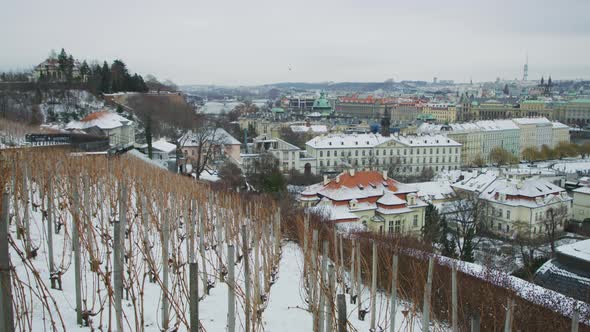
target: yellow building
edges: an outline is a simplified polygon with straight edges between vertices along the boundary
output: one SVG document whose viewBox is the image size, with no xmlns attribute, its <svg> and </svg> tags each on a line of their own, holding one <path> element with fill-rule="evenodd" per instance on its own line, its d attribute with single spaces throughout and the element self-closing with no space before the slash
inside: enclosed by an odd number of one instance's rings
<svg viewBox="0 0 590 332">
<path fill-rule="evenodd" d="M 422 114 L 429 114 L 436 118 L 438 123 L 452 123 L 456 122 L 457 118 L 457 110 L 455 104 L 439 103 L 427 103 L 422 110 Z"/>
</svg>

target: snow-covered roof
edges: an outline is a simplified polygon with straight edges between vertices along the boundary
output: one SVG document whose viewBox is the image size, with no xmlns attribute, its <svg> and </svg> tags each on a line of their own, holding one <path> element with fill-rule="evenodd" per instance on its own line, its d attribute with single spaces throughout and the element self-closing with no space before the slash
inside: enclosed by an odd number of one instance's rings
<svg viewBox="0 0 590 332">
<path fill-rule="evenodd" d="M 543 206 L 555 201 L 570 201 L 571 199 L 567 194 L 564 189 L 546 180 L 536 177 L 532 177 L 524 180 L 518 179 L 498 179 L 492 182 L 486 189 L 482 191 L 479 197 L 486 200 L 491 201 L 501 202 L 508 205 L 518 206 L 535 207 Z M 500 195 L 505 195 L 504 199 Z"/>
<path fill-rule="evenodd" d="M 373 147 L 379 144 L 393 140 L 393 136 L 388 137 L 384 137 L 379 134 L 331 134 L 333 135 L 322 136 L 318 136 L 305 143 L 309 146 L 315 148 L 343 148 L 366 147 Z"/>
<path fill-rule="evenodd" d="M 487 131 L 510 130 L 518 130 L 519 128 L 515 123 L 510 120 L 481 120 L 483 121 L 478 121 L 474 123 L 482 130 Z"/>
<path fill-rule="evenodd" d="M 587 240 L 576 242 L 572 244 L 563 245 L 556 248 L 557 252 L 565 255 L 589 262 L 590 262 L 590 239 Z"/>
<path fill-rule="evenodd" d="M 390 178 L 384 177 L 382 173 L 374 171 L 349 172 L 340 173 L 336 179 L 308 186 L 301 194 L 300 201 L 320 201 L 317 205 L 327 210 L 334 209 L 328 212 L 330 220 L 352 219 L 350 213 L 364 211 L 375 210 L 383 214 L 396 214 L 408 212 L 415 208 L 427 206 L 424 202 L 417 198 L 414 205 L 408 206 L 407 201 L 396 195 L 416 193 L 416 188 L 410 185 L 404 184 Z M 391 209 L 385 206 L 399 206 Z M 335 203 L 343 202 L 348 204 Z"/>
<path fill-rule="evenodd" d="M 407 146 L 457 146 L 461 146 L 461 144 L 443 135 L 414 135 L 410 136 L 393 136 L 395 141 Z"/>
<path fill-rule="evenodd" d="M 308 132 L 310 131 L 314 133 L 327 133 L 328 129 L 326 125 L 312 125 L 308 126 L 304 125 L 291 125 L 290 127 L 293 132 Z"/>
<path fill-rule="evenodd" d="M 455 188 L 472 192 L 480 192 L 486 189 L 492 182 L 496 180 L 497 176 L 494 172 L 489 171 L 478 175 L 474 177 L 466 178 L 457 182 L 451 185 Z"/>
<path fill-rule="evenodd" d="M 569 129 L 569 126 L 566 125 L 560 122 L 555 121 L 553 122 L 552 123 L 553 128 Z"/>
<path fill-rule="evenodd" d="M 152 148 L 163 152 L 168 152 L 168 153 L 172 152 L 176 150 L 176 145 L 168 142 L 162 139 L 152 143 Z M 146 146 L 147 148 L 147 143 Z"/>
<path fill-rule="evenodd" d="M 412 184 L 417 187 L 418 191 L 418 197 L 426 201 L 430 202 L 433 200 L 441 200 L 451 198 L 455 193 L 451 186 L 450 181 L 441 180 L 439 181 L 424 182 L 416 183 Z"/>
<path fill-rule="evenodd" d="M 187 132 L 181 140 L 185 140 L 186 142 L 184 146 L 189 147 L 193 147 L 198 146 L 203 139 L 195 136 L 202 135 L 207 135 L 205 141 L 209 142 L 213 141 L 215 144 L 234 145 L 238 145 L 242 143 L 232 136 L 225 130 L 222 128 L 217 128 L 215 129 L 210 129 L 207 133 L 203 134 L 203 133 L 196 134 L 191 131 Z M 184 139 L 186 135 L 189 135 L 188 139 Z"/>
<path fill-rule="evenodd" d="M 71 121 L 66 125 L 66 129 L 70 130 L 77 129 L 85 129 L 95 127 L 108 130 L 133 124 L 133 121 L 130 120 L 119 115 L 118 114 L 106 111 L 102 111 L 98 112 L 92 113 L 82 119 L 78 121 Z"/>
<path fill-rule="evenodd" d="M 580 187 L 573 190 L 573 192 L 586 194 L 590 194 L 590 187 L 584 186 L 582 187 Z"/>
<path fill-rule="evenodd" d="M 406 201 L 398 197 L 392 193 L 388 191 L 384 192 L 383 196 L 377 200 L 377 203 L 385 205 L 397 205 L 406 204 Z"/>
<path fill-rule="evenodd" d="M 522 125 L 541 124 L 547 124 L 547 125 L 551 124 L 551 121 L 544 117 L 537 117 L 535 118 L 515 118 L 511 120 L 515 122 L 516 123 Z"/>
<path fill-rule="evenodd" d="M 334 134 L 315 137 L 305 144 L 316 149 L 327 148 L 362 148 L 373 147 L 388 142 L 393 141 L 406 146 L 461 146 L 461 144 L 443 135 L 422 135 L 400 136 L 390 136 L 386 137 L 379 134 Z"/>
</svg>

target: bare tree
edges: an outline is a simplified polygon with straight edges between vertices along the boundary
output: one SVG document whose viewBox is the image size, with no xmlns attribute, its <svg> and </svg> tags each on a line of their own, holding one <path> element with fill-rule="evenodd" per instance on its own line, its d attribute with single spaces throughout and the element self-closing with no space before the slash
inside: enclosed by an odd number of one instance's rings
<svg viewBox="0 0 590 332">
<path fill-rule="evenodd" d="M 562 231 L 565 224 L 569 216 L 569 210 L 566 204 L 559 204 L 559 206 L 549 208 L 545 213 L 545 215 L 541 221 L 544 228 L 543 230 L 547 241 L 550 243 L 551 249 L 552 254 L 555 254 L 555 243 L 558 237 Z"/>
<path fill-rule="evenodd" d="M 474 261 L 473 251 L 478 245 L 481 239 L 478 235 L 485 231 L 487 227 L 488 205 L 487 201 L 480 199 L 476 195 L 468 193 L 459 193 L 457 196 L 458 199 L 449 204 L 449 209 L 445 216 L 450 224 L 451 236 L 459 252 L 459 256 L 461 260 L 470 261 Z"/>
<path fill-rule="evenodd" d="M 190 147 L 194 154 L 185 156 L 187 161 L 192 165 L 192 173 L 194 173 L 197 179 L 199 179 L 203 171 L 217 158 L 222 154 L 223 135 L 226 132 L 219 130 L 216 126 L 206 125 L 202 127 L 188 132 L 179 139 L 179 148 Z"/>
<path fill-rule="evenodd" d="M 522 259 L 525 274 L 524 277 L 529 280 L 533 277 L 536 270 L 536 264 L 535 259 L 540 248 L 544 241 L 542 237 L 540 238 L 531 232 L 531 227 L 529 222 L 521 221 L 514 221 L 514 228 L 516 231 L 516 235 L 514 239 L 514 244 L 518 251 Z"/>
</svg>

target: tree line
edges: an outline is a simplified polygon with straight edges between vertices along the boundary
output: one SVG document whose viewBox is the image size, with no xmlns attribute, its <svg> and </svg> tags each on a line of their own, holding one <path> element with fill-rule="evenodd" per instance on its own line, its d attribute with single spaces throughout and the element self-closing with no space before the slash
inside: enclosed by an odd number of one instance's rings
<svg viewBox="0 0 590 332">
<path fill-rule="evenodd" d="M 62 48 L 59 54 L 51 53 L 49 59 L 57 60 L 58 79 L 66 83 L 87 83 L 89 91 L 95 94 L 104 93 L 129 92 L 148 92 L 148 87 L 144 81 L 142 76 L 136 73 L 131 74 L 123 60 L 117 59 L 110 63 L 106 61 L 90 64 L 85 60 L 80 63 L 77 62 L 72 54 L 69 54 Z M 42 72 L 38 80 L 41 82 L 53 82 L 57 78 L 50 76 L 46 76 Z"/>
</svg>

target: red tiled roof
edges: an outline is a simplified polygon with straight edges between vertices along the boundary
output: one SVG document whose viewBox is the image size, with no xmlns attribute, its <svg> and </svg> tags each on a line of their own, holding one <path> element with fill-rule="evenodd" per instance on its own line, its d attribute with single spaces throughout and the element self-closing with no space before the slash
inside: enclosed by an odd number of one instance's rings
<svg viewBox="0 0 590 332">
<path fill-rule="evenodd" d="M 377 171 L 357 171 L 352 177 L 349 172 L 344 172 L 339 175 L 339 183 L 334 179 L 329 182 L 325 187 L 331 189 L 338 189 L 342 187 L 346 187 L 350 188 L 357 187 L 361 185 L 364 187 L 368 187 L 372 184 L 376 185 L 385 181 L 387 182 L 389 190 L 395 192 L 397 189 L 396 185 L 396 181 L 390 178 L 386 180 L 383 179 L 383 174 Z"/>
<path fill-rule="evenodd" d="M 104 111 L 99 111 L 87 115 L 87 116 L 80 120 L 82 122 L 87 122 L 98 119 L 109 113 L 110 112 Z"/>
</svg>

